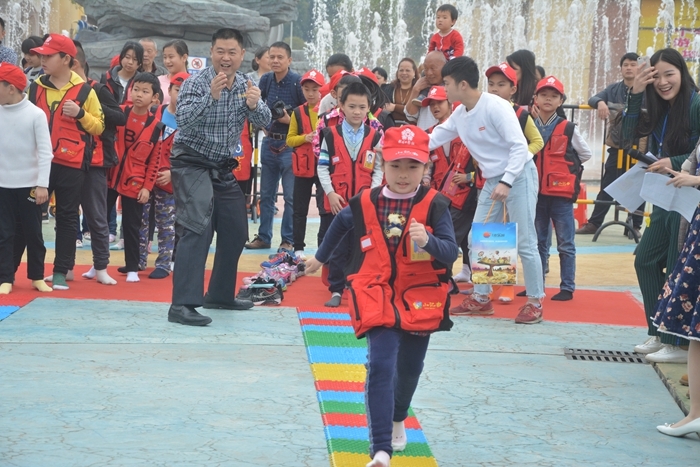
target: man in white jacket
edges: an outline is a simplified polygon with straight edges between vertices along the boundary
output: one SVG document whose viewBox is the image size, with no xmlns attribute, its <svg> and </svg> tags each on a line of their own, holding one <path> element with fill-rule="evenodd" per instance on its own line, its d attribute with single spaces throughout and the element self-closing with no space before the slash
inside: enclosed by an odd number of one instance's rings
<svg viewBox="0 0 700 467">
<path fill-rule="evenodd" d="M 430 150 L 435 149 L 459 136 L 479 165 L 486 182 L 479 196 L 474 223 L 503 219 L 503 208 L 511 221 L 518 225 L 518 252 L 523 264 L 528 301 L 520 310 L 515 323 L 530 324 L 541 322 L 543 313 L 541 301 L 545 295 L 541 260 L 538 252 L 535 219 L 538 191 L 538 177 L 532 154 L 528 152 L 527 143 L 511 104 L 495 95 L 483 93 L 478 89 L 479 73 L 477 64 L 470 57 L 458 57 L 445 64 L 441 71 L 449 102 L 462 102 L 448 120 L 434 129 L 431 135 Z M 489 295 L 492 289 L 487 285 L 475 285 L 474 294 L 450 312 L 455 315 L 489 315 L 494 313 Z"/>
<path fill-rule="evenodd" d="M 48 200 L 48 189 L 52 152 L 51 139 L 46 118 L 43 112 L 27 100 L 24 93 L 27 83 L 26 77 L 21 69 L 8 63 L 0 63 L 0 295 L 10 293 L 15 279 L 15 267 L 13 255 L 15 231 L 19 221 L 27 241 L 28 266 L 27 274 L 34 288 L 42 292 L 52 292 L 43 279 L 46 250 L 43 242 L 40 205 Z"/>
</svg>

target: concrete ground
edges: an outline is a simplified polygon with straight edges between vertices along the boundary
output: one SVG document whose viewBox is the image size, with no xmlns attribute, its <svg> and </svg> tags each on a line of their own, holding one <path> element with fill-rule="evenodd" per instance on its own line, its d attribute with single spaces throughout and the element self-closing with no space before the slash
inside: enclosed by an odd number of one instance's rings
<svg viewBox="0 0 700 467">
<path fill-rule="evenodd" d="M 329 460 L 321 418 L 296 311 L 288 308 L 258 308 L 247 312 L 211 312 L 214 322 L 204 329 L 167 324 L 165 304 L 119 301 L 64 300 L 56 293 L 35 300 L 0 323 L 0 466 L 329 466 Z M 413 407 L 439 466 L 567 466 L 696 465 L 700 449 L 699 437 L 671 438 L 656 432 L 655 425 L 679 420 L 684 415 L 663 381 L 672 384 L 684 371 L 684 365 L 668 365 L 658 368 L 644 364 L 573 361 L 565 359 L 564 348 L 581 348 L 628 351 L 646 338 L 646 328 L 545 322 L 531 327 L 516 326 L 508 320 L 460 318 L 451 332 L 434 335 Z M 611 227 L 594 244 L 589 237 L 577 236 L 577 287 L 638 292 L 633 263 L 634 242 L 623 237 L 620 227 Z M 245 252 L 240 263 L 241 271 L 254 271 L 268 252 Z M 554 250 L 547 284 L 558 284 L 558 263 Z M 88 248 L 78 252 L 78 263 L 90 263 Z M 318 221 L 311 219 L 307 238 L 314 239 Z M 47 243 L 52 247 L 52 225 L 45 228 Z M 113 264 L 122 265 L 121 252 L 114 253 Z M 279 220 L 275 221 L 275 243 L 279 242 Z M 678 389 L 676 395 L 683 404 L 685 391 Z M 250 223 L 251 237 L 258 227 Z"/>
</svg>

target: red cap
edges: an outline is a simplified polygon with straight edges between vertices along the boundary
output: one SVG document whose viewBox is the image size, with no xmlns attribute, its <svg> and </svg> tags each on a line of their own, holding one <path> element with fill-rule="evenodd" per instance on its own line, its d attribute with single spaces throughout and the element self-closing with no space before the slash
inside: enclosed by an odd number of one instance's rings
<svg viewBox="0 0 700 467">
<path fill-rule="evenodd" d="M 301 79 L 300 84 L 302 84 L 306 81 L 311 81 L 321 86 L 325 86 L 325 78 L 321 72 L 317 70 L 313 69 L 307 72 L 303 75 Z"/>
<path fill-rule="evenodd" d="M 429 135 L 423 130 L 415 126 L 404 126 L 402 127 L 393 127 L 386 130 L 384 136 L 384 140 L 382 152 L 382 158 L 386 161 L 393 161 L 405 158 L 412 159 L 422 163 L 427 164 L 429 160 Z"/>
<path fill-rule="evenodd" d="M 338 83 L 344 75 L 351 74 L 345 70 L 340 70 L 334 74 L 331 78 L 329 82 L 322 86 L 320 90 L 321 96 L 325 97 L 325 95 L 329 94 L 331 90 L 335 89 Z"/>
<path fill-rule="evenodd" d="M 0 80 L 8 83 L 14 86 L 18 89 L 20 93 L 24 91 L 27 85 L 27 80 L 25 75 L 22 69 L 16 66 L 9 63 L 4 62 L 0 62 Z"/>
<path fill-rule="evenodd" d="M 68 37 L 58 34 L 50 34 L 44 42 L 42 46 L 31 49 L 31 52 L 41 55 L 51 55 L 62 52 L 73 58 L 77 55 L 77 50 L 73 40 Z"/>
<path fill-rule="evenodd" d="M 180 72 L 173 76 L 170 80 L 170 85 L 173 86 L 181 86 L 184 81 L 191 76 L 189 73 L 185 72 Z"/>
<path fill-rule="evenodd" d="M 564 85 L 555 77 L 550 75 L 546 77 L 539 81 L 536 88 L 535 93 L 536 94 L 541 90 L 545 88 L 550 88 L 554 89 L 561 94 L 564 95 Z"/>
<path fill-rule="evenodd" d="M 433 86 L 428 93 L 428 95 L 423 99 L 422 104 L 423 107 L 426 107 L 430 105 L 431 101 L 446 101 L 448 100 L 444 86 Z"/>
<path fill-rule="evenodd" d="M 369 79 L 378 85 L 379 84 L 375 74 L 368 68 L 364 67 L 354 73 L 357 77 L 363 76 Z"/>
<path fill-rule="evenodd" d="M 492 66 L 486 70 L 485 74 L 488 79 L 493 73 L 501 73 L 514 85 L 512 86 L 517 86 L 517 75 L 515 71 L 506 61 L 498 65 Z"/>
</svg>

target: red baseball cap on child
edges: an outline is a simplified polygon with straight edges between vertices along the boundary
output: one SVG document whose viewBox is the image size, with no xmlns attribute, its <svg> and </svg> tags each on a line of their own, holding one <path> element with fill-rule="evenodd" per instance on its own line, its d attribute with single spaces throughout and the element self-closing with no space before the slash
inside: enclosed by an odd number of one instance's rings
<svg viewBox="0 0 700 467">
<path fill-rule="evenodd" d="M 426 107 L 430 105 L 431 101 L 446 101 L 448 100 L 444 86 L 433 86 L 428 93 L 428 94 L 423 100 L 421 106 Z"/>
<path fill-rule="evenodd" d="M 379 84 L 375 74 L 368 68 L 364 67 L 354 73 L 357 77 L 363 76 L 369 79 L 378 85 Z"/>
<path fill-rule="evenodd" d="M 311 81 L 321 86 L 325 86 L 325 78 L 322 73 L 317 70 L 313 69 L 307 72 L 303 75 L 301 79 L 300 84 L 302 84 L 306 81 Z"/>
<path fill-rule="evenodd" d="M 329 82 L 322 86 L 320 90 L 322 98 L 323 97 L 330 93 L 331 90 L 335 89 L 338 83 L 345 75 L 349 74 L 351 73 L 345 70 L 340 70 L 334 74 L 331 78 Z"/>
<path fill-rule="evenodd" d="M 9 63 L 4 62 L 0 62 L 0 80 L 8 83 L 16 87 L 20 92 L 24 92 L 27 85 L 27 80 L 25 75 L 22 69 L 16 66 Z"/>
<path fill-rule="evenodd" d="M 551 88 L 555 90 L 559 93 L 565 95 L 564 86 L 556 77 L 550 75 L 544 78 L 538 82 L 535 92 L 536 93 L 545 88 Z"/>
<path fill-rule="evenodd" d="M 488 68 L 485 73 L 486 77 L 489 78 L 492 74 L 497 73 L 501 73 L 514 85 L 512 86 L 517 86 L 517 75 L 515 71 L 506 61 L 502 63 Z"/>
<path fill-rule="evenodd" d="M 185 72 L 180 72 L 173 76 L 170 80 L 170 85 L 173 86 L 181 86 L 184 81 L 191 76 L 189 73 Z"/>
<path fill-rule="evenodd" d="M 429 162 L 429 145 L 430 137 L 425 131 L 415 126 L 392 127 L 385 131 L 382 153 L 382 158 L 386 161 L 394 161 L 400 159 L 407 158 L 412 159 L 425 164 Z"/>
<path fill-rule="evenodd" d="M 65 36 L 58 34 L 50 34 L 46 39 L 41 47 L 31 49 L 31 52 L 41 55 L 51 55 L 62 52 L 73 58 L 75 58 L 77 51 L 73 40 Z"/>
</svg>

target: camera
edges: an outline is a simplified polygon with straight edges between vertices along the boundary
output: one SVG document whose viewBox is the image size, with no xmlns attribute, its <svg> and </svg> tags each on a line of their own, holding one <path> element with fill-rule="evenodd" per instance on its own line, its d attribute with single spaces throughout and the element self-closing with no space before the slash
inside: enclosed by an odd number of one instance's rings
<svg viewBox="0 0 700 467">
<path fill-rule="evenodd" d="M 286 115 L 291 115 L 294 109 L 290 106 L 285 104 L 283 100 L 279 100 L 273 103 L 270 109 L 271 113 L 271 118 L 274 120 L 278 120 L 282 118 Z"/>
</svg>

